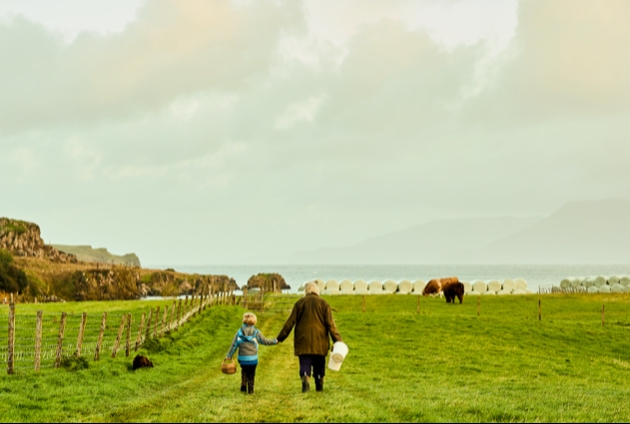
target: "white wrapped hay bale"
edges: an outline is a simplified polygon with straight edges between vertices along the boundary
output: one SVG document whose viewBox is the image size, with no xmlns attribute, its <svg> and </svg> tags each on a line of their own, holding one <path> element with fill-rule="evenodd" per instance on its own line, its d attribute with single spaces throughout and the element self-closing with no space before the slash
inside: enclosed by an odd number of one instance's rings
<svg viewBox="0 0 630 424">
<path fill-rule="evenodd" d="M 522 278 L 518 278 L 514 280 L 516 285 L 516 289 L 519 289 L 524 291 L 528 288 L 526 280 Z"/>
<path fill-rule="evenodd" d="M 618 283 L 611 285 L 610 287 L 610 291 L 614 293 L 623 293 L 624 291 L 624 286 Z"/>
<path fill-rule="evenodd" d="M 604 285 L 606 285 L 607 280 L 606 277 L 600 276 L 596 276 L 593 282 L 593 285 L 598 288 Z"/>
<path fill-rule="evenodd" d="M 470 282 L 466 281 L 461 281 L 464 286 L 464 293 L 466 294 L 470 293 L 473 289 L 472 285 Z"/>
<path fill-rule="evenodd" d="M 560 284 L 560 288 L 566 289 L 567 288 L 571 287 L 571 278 L 573 278 L 574 277 L 569 277 L 561 280 Z"/>
<path fill-rule="evenodd" d="M 599 291 L 598 287 L 597 287 L 593 285 L 593 286 L 588 287 L 587 292 L 590 293 L 599 293 Z"/>
<path fill-rule="evenodd" d="M 357 295 L 368 295 L 372 294 L 369 290 L 365 289 L 360 289 L 356 290 L 355 288 L 354 294 Z"/>
<path fill-rule="evenodd" d="M 384 291 L 383 290 L 383 286 L 381 282 L 374 280 L 368 284 L 368 290 L 373 294 L 379 294 Z"/>
<path fill-rule="evenodd" d="M 337 295 L 341 294 L 339 290 L 331 289 L 326 289 L 321 293 L 324 295 Z"/>
<path fill-rule="evenodd" d="M 610 286 L 606 285 L 603 285 L 598 288 L 600 294 L 601 293 L 610 293 L 611 289 L 610 290 Z"/>
<path fill-rule="evenodd" d="M 496 295 L 497 293 L 493 291 L 489 290 L 483 293 L 480 294 L 484 295 Z"/>
<path fill-rule="evenodd" d="M 496 280 L 492 280 L 487 283 L 487 290 L 496 293 L 501 290 L 501 285 L 499 281 Z"/>
<path fill-rule="evenodd" d="M 335 292 L 339 291 L 339 284 L 336 280 L 332 279 L 326 282 L 325 289 L 329 291 L 333 291 Z"/>
<path fill-rule="evenodd" d="M 532 290 L 528 288 L 528 289 L 525 290 L 525 294 L 534 294 L 536 293 Z"/>
<path fill-rule="evenodd" d="M 577 288 L 582 286 L 582 279 L 578 278 L 571 278 L 570 281 L 570 286 L 573 288 Z"/>
<path fill-rule="evenodd" d="M 354 285 L 353 285 L 352 281 L 351 281 L 347 279 L 343 279 L 339 285 L 339 287 L 341 294 L 352 294 L 354 289 Z"/>
<path fill-rule="evenodd" d="M 398 288 L 398 284 L 394 281 L 392 280 L 388 280 L 383 283 L 383 290 L 387 292 L 394 293 L 396 292 Z"/>
<path fill-rule="evenodd" d="M 465 294 L 472 296 L 479 296 L 482 294 L 474 290 L 471 291 Z"/>
<path fill-rule="evenodd" d="M 627 286 L 623 286 L 625 294 L 626 293 L 630 293 L 630 285 L 625 285 Z"/>
<path fill-rule="evenodd" d="M 487 290 L 487 286 L 485 282 L 483 281 L 477 280 L 472 284 L 473 288 L 474 291 L 481 294 L 481 293 L 485 293 Z"/>
<path fill-rule="evenodd" d="M 594 286 L 594 284 L 596 277 L 592 276 L 589 276 L 585 278 L 583 282 L 583 285 L 588 288 Z"/>
<path fill-rule="evenodd" d="M 367 291 L 367 284 L 364 280 L 360 279 L 354 282 L 354 290 L 356 294 L 359 291 Z"/>
<path fill-rule="evenodd" d="M 408 280 L 402 280 L 402 281 L 398 283 L 397 288 L 399 294 L 409 294 L 413 289 L 413 284 Z"/>
<path fill-rule="evenodd" d="M 500 295 L 507 295 L 511 294 L 511 290 L 507 290 L 504 289 L 500 290 L 495 294 Z"/>
<path fill-rule="evenodd" d="M 503 279 L 501 283 L 502 291 L 508 291 L 510 294 L 515 288 L 516 290 L 516 284 L 514 280 L 508 279 Z"/>
<path fill-rule="evenodd" d="M 624 286 L 629 286 L 630 284 L 630 276 L 622 276 L 620 279 L 620 284 Z"/>
<path fill-rule="evenodd" d="M 413 289 L 412 294 L 421 295 L 423 290 L 426 285 L 426 283 L 424 280 L 418 279 L 420 280 L 415 280 L 413 283 Z"/>
<path fill-rule="evenodd" d="M 608 277 L 608 284 L 611 286 L 613 286 L 620 283 L 621 277 L 615 275 Z"/>
<path fill-rule="evenodd" d="M 324 280 L 320 279 L 315 279 L 314 282 L 318 285 L 320 293 L 322 293 L 326 288 L 326 284 Z"/>
<path fill-rule="evenodd" d="M 512 292 L 513 295 L 521 295 L 526 294 L 526 291 L 523 289 L 516 287 Z"/>
</svg>

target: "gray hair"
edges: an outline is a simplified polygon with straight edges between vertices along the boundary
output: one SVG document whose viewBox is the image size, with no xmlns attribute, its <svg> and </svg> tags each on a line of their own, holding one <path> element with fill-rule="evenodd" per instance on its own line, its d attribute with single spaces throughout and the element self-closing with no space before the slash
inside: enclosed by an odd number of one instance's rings
<svg viewBox="0 0 630 424">
<path fill-rule="evenodd" d="M 316 294 L 319 295 L 319 287 L 317 283 L 312 281 L 306 283 L 304 288 L 305 294 L 306 295 L 312 294 Z"/>
</svg>

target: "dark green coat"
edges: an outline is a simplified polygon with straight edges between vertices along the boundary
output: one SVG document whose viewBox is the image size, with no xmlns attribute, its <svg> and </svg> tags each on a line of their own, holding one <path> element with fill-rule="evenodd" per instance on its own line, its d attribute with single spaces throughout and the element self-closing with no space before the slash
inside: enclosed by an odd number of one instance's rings
<svg viewBox="0 0 630 424">
<path fill-rule="evenodd" d="M 281 342 L 287 338 L 295 325 L 294 342 L 294 353 L 296 356 L 308 354 L 312 354 L 326 356 L 330 348 L 329 334 L 334 343 L 342 340 L 334 322 L 331 309 L 326 301 L 316 294 L 309 294 L 296 302 L 290 315 L 276 339 Z"/>
</svg>

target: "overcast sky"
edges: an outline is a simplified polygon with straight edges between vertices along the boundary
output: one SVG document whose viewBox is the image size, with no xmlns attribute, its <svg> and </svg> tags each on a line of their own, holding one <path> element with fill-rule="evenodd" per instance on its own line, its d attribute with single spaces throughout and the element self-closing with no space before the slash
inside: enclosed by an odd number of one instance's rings
<svg viewBox="0 0 630 424">
<path fill-rule="evenodd" d="M 547 215 L 570 200 L 630 197 L 630 2 L 626 0 L 284 0 L 55 0 L 0 0 L 0 215 L 39 223 L 45 242 L 94 245 L 119 254 L 135 251 L 145 265 L 284 263 L 294 250 L 352 245 L 364 239 L 441 218 Z"/>
</svg>

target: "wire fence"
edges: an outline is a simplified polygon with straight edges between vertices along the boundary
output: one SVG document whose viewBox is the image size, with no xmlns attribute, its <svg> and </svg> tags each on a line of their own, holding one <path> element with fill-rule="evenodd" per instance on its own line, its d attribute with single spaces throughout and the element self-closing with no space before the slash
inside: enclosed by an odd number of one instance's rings
<svg viewBox="0 0 630 424">
<path fill-rule="evenodd" d="M 29 370 L 37 371 L 43 368 L 59 368 L 63 359 L 71 356 L 91 358 L 98 360 L 108 356 L 115 357 L 120 353 L 129 356 L 149 339 L 162 337 L 169 332 L 177 330 L 205 308 L 218 304 L 237 304 L 237 298 L 227 292 L 209 295 L 196 295 L 176 300 L 169 304 L 126 313 L 121 312 L 83 313 L 56 313 L 40 311 L 22 310 L 12 302 L 6 307 L 0 308 L 0 328 L 8 328 L 6 343 L 0 343 L 0 364 L 6 367 L 8 375 Z"/>
</svg>

